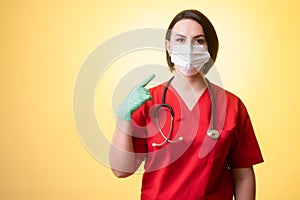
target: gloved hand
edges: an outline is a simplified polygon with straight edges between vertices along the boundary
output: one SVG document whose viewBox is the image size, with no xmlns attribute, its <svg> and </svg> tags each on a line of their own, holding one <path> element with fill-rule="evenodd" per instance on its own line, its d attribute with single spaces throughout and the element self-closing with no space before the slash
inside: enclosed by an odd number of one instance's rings
<svg viewBox="0 0 300 200">
<path fill-rule="evenodd" d="M 132 119 L 132 113 L 136 110 L 143 104 L 148 100 L 151 100 L 152 98 L 150 94 L 148 89 L 145 88 L 145 86 L 156 76 L 153 74 L 149 76 L 149 77 L 139 84 L 134 88 L 133 89 L 125 99 L 120 106 L 117 112 L 117 114 L 120 118 L 125 120 L 127 121 L 131 121 Z"/>
</svg>

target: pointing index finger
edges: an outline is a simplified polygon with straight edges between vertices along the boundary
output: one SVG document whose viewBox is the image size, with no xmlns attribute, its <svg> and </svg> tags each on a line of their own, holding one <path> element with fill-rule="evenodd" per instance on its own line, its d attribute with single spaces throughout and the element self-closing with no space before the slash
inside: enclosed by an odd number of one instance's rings
<svg viewBox="0 0 300 200">
<path fill-rule="evenodd" d="M 149 76 L 143 81 L 138 85 L 141 87 L 145 87 L 155 76 L 155 74 L 152 74 Z"/>
</svg>

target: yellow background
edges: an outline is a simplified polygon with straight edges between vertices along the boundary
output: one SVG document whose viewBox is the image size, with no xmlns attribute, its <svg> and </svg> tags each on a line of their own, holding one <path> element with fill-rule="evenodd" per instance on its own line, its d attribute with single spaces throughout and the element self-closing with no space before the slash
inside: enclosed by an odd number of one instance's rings
<svg viewBox="0 0 300 200">
<path fill-rule="evenodd" d="M 126 179 L 118 179 L 113 176 L 110 170 L 92 157 L 83 146 L 78 136 L 73 118 L 72 101 L 73 90 L 77 75 L 83 62 L 97 46 L 111 37 L 125 31 L 141 28 L 166 28 L 173 17 L 183 9 L 193 8 L 201 10 L 214 24 L 220 40 L 220 49 L 217 61 L 218 70 L 222 77 L 225 88 L 239 96 L 247 106 L 266 162 L 255 167 L 257 178 L 257 199 L 300 199 L 300 155 L 299 101 L 300 69 L 299 54 L 300 50 L 299 5 L 298 0 L 260 1 L 223 1 L 219 0 L 203 1 L 154 0 L 98 1 L 87 0 L 83 1 L 50 0 L 44 1 L 13 1 L 0 2 L 0 77 L 1 98 L 0 127 L 0 199 L 10 200 L 71 199 L 139 199 L 142 175 L 135 175 Z"/>
</svg>

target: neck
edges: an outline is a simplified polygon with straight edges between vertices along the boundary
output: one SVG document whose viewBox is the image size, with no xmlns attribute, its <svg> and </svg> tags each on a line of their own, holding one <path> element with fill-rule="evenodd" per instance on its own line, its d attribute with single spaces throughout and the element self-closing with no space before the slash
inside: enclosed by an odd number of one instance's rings
<svg viewBox="0 0 300 200">
<path fill-rule="evenodd" d="M 199 73 L 193 76 L 185 76 L 179 73 L 180 72 L 175 72 L 174 78 L 172 82 L 172 85 L 177 89 L 188 90 L 192 89 L 196 92 L 202 92 L 206 87 L 206 83 L 203 76 Z"/>
</svg>

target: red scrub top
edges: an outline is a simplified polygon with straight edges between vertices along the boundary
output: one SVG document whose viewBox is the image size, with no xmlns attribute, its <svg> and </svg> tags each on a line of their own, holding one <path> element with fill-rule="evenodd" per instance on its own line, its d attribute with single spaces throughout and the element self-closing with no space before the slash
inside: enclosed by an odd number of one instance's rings
<svg viewBox="0 0 300 200">
<path fill-rule="evenodd" d="M 216 140 L 209 138 L 206 133 L 211 124 L 211 101 L 209 91 L 207 87 L 194 107 L 190 110 L 176 91 L 171 85 L 167 91 L 165 102 L 174 108 L 174 118 L 173 129 L 170 136 L 171 141 L 183 136 L 183 140 L 173 143 L 166 142 L 163 146 L 153 146 L 153 143 L 161 143 L 165 140 L 160 133 L 154 117 L 155 108 L 162 103 L 162 98 L 165 84 L 150 89 L 150 93 L 153 99 L 142 105 L 138 110 L 133 113 L 133 143 L 137 158 L 145 160 L 145 171 L 143 175 L 141 198 L 143 200 L 165 200 L 169 199 L 176 200 L 200 200 L 204 199 L 215 200 L 232 200 L 234 189 L 233 177 L 230 172 L 230 168 L 245 168 L 263 162 L 263 160 L 248 113 L 244 105 L 239 98 L 217 86 L 213 84 L 213 88 L 215 95 L 215 118 L 216 128 L 220 133 L 220 138 Z M 167 136 L 171 123 L 171 115 L 167 109 L 161 108 L 158 114 L 158 121 L 165 136 Z"/>
</svg>

